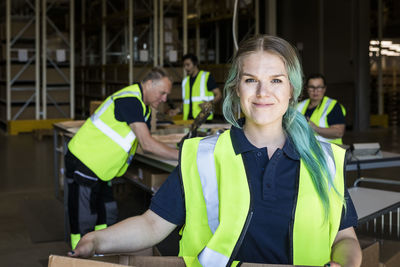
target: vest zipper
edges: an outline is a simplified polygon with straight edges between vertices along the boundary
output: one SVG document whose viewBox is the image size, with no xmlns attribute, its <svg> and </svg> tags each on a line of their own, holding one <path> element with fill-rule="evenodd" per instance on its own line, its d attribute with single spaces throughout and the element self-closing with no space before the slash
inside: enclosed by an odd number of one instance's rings
<svg viewBox="0 0 400 267">
<path fill-rule="evenodd" d="M 248 212 L 244 226 L 237 242 L 230 257 L 228 262 L 226 266 L 231 266 L 233 261 L 237 254 L 240 248 L 243 241 L 244 237 L 247 232 L 248 228 L 254 212 L 253 209 L 253 197 L 251 188 L 251 184 L 250 180 L 247 175 L 247 171 L 246 173 L 246 178 L 247 178 L 250 195 L 250 199 L 249 212 Z"/>
<path fill-rule="evenodd" d="M 299 172 L 300 166 L 300 162 L 299 164 L 296 171 L 296 175 L 295 192 L 294 202 L 293 204 L 291 220 L 289 226 L 289 244 L 290 248 L 289 255 L 289 261 L 292 263 L 290 264 L 294 264 L 293 253 L 293 232 L 294 224 L 295 214 L 297 203 L 299 187 L 299 182 L 300 176 Z"/>
</svg>

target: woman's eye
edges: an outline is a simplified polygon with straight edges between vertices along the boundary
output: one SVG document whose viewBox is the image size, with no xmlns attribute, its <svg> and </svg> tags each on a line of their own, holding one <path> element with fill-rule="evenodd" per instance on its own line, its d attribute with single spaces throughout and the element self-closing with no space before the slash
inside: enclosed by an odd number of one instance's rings
<svg viewBox="0 0 400 267">
<path fill-rule="evenodd" d="M 275 83 L 280 83 L 283 82 L 279 79 L 274 79 L 270 82 Z"/>
<path fill-rule="evenodd" d="M 247 83 L 251 83 L 256 82 L 256 80 L 251 78 L 249 78 L 244 81 Z"/>
</svg>

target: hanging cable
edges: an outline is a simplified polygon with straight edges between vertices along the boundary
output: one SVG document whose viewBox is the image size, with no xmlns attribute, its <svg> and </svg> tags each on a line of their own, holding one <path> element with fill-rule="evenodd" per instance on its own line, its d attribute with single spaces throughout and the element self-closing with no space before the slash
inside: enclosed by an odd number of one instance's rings
<svg viewBox="0 0 400 267">
<path fill-rule="evenodd" d="M 237 14 L 237 10 L 238 0 L 235 0 L 234 7 L 232 27 L 233 38 L 235 50 L 236 51 L 238 50 L 238 46 L 236 32 L 236 28 Z"/>
</svg>

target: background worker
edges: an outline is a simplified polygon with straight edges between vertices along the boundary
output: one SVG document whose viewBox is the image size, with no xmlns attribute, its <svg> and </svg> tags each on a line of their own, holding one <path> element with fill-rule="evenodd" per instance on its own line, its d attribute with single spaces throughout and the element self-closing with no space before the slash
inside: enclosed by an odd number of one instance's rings
<svg viewBox="0 0 400 267">
<path fill-rule="evenodd" d="M 220 89 L 219 89 L 215 80 L 211 74 L 207 71 L 199 70 L 199 63 L 197 57 L 192 54 L 187 54 L 183 56 L 183 65 L 187 75 L 182 82 L 183 116 L 183 120 L 190 120 L 195 119 L 202 109 L 202 104 L 205 102 L 211 102 L 214 106 L 221 100 L 222 96 Z M 173 116 L 181 112 L 182 108 L 177 108 L 170 111 L 168 115 Z M 213 117 L 213 112 L 207 119 L 212 121 Z"/>
<path fill-rule="evenodd" d="M 65 158 L 66 170 L 66 175 L 68 183 L 68 205 L 72 248 L 74 248 L 82 235 L 90 231 L 107 228 L 107 212 L 116 211 L 116 205 L 113 201 L 112 190 L 108 182 L 114 178 L 123 175 L 131 162 L 139 143 L 143 150 L 169 159 L 178 159 L 178 150 L 169 147 L 153 138 L 150 133 L 151 109 L 157 108 L 160 103 L 165 102 L 172 86 L 171 80 L 162 68 L 153 68 L 140 83 L 136 83 L 120 90 L 108 97 L 89 119 L 83 125 L 68 144 L 68 151 Z M 97 216 L 97 221 L 93 223 L 93 214 Z M 110 203 L 114 203 L 115 208 L 107 207 Z"/>
<path fill-rule="evenodd" d="M 307 118 L 311 127 L 316 133 L 319 140 L 337 144 L 343 144 L 342 139 L 345 132 L 345 119 L 346 111 L 344 107 L 334 99 L 325 96 L 326 90 L 327 89 L 325 77 L 321 74 L 312 74 L 307 79 L 305 85 L 309 98 L 299 103 L 296 109 L 300 112 Z"/>
<path fill-rule="evenodd" d="M 162 240 L 178 225 L 183 225 L 179 256 L 183 257 L 187 266 L 231 266 L 232 261 L 309 266 L 323 266 L 328 263 L 332 266 L 357 267 L 361 265 L 361 250 L 353 227 L 358 224 L 354 207 L 345 187 L 343 174 L 345 150 L 333 144 L 318 141 L 304 117 L 294 109 L 302 89 L 302 71 L 296 52 L 290 44 L 277 37 L 262 35 L 253 37 L 241 43 L 235 56 L 225 85 L 224 116 L 232 125 L 231 129 L 212 137 L 186 139 L 182 147 L 179 165 L 168 178 L 154 197 L 149 210 L 142 215 L 127 219 L 104 230 L 92 232 L 84 236 L 71 256 L 80 257 L 89 257 L 96 253 L 121 253 L 134 251 L 153 246 Z M 237 113 L 245 116 L 238 120 Z"/>
</svg>

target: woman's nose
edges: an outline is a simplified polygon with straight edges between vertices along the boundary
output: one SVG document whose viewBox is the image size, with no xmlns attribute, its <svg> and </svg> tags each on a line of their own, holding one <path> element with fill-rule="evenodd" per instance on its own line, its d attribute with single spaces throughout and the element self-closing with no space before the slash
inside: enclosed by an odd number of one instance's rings
<svg viewBox="0 0 400 267">
<path fill-rule="evenodd" d="M 258 85 L 257 92 L 257 96 L 259 97 L 266 96 L 270 93 L 270 89 L 267 82 L 259 82 Z"/>
</svg>

